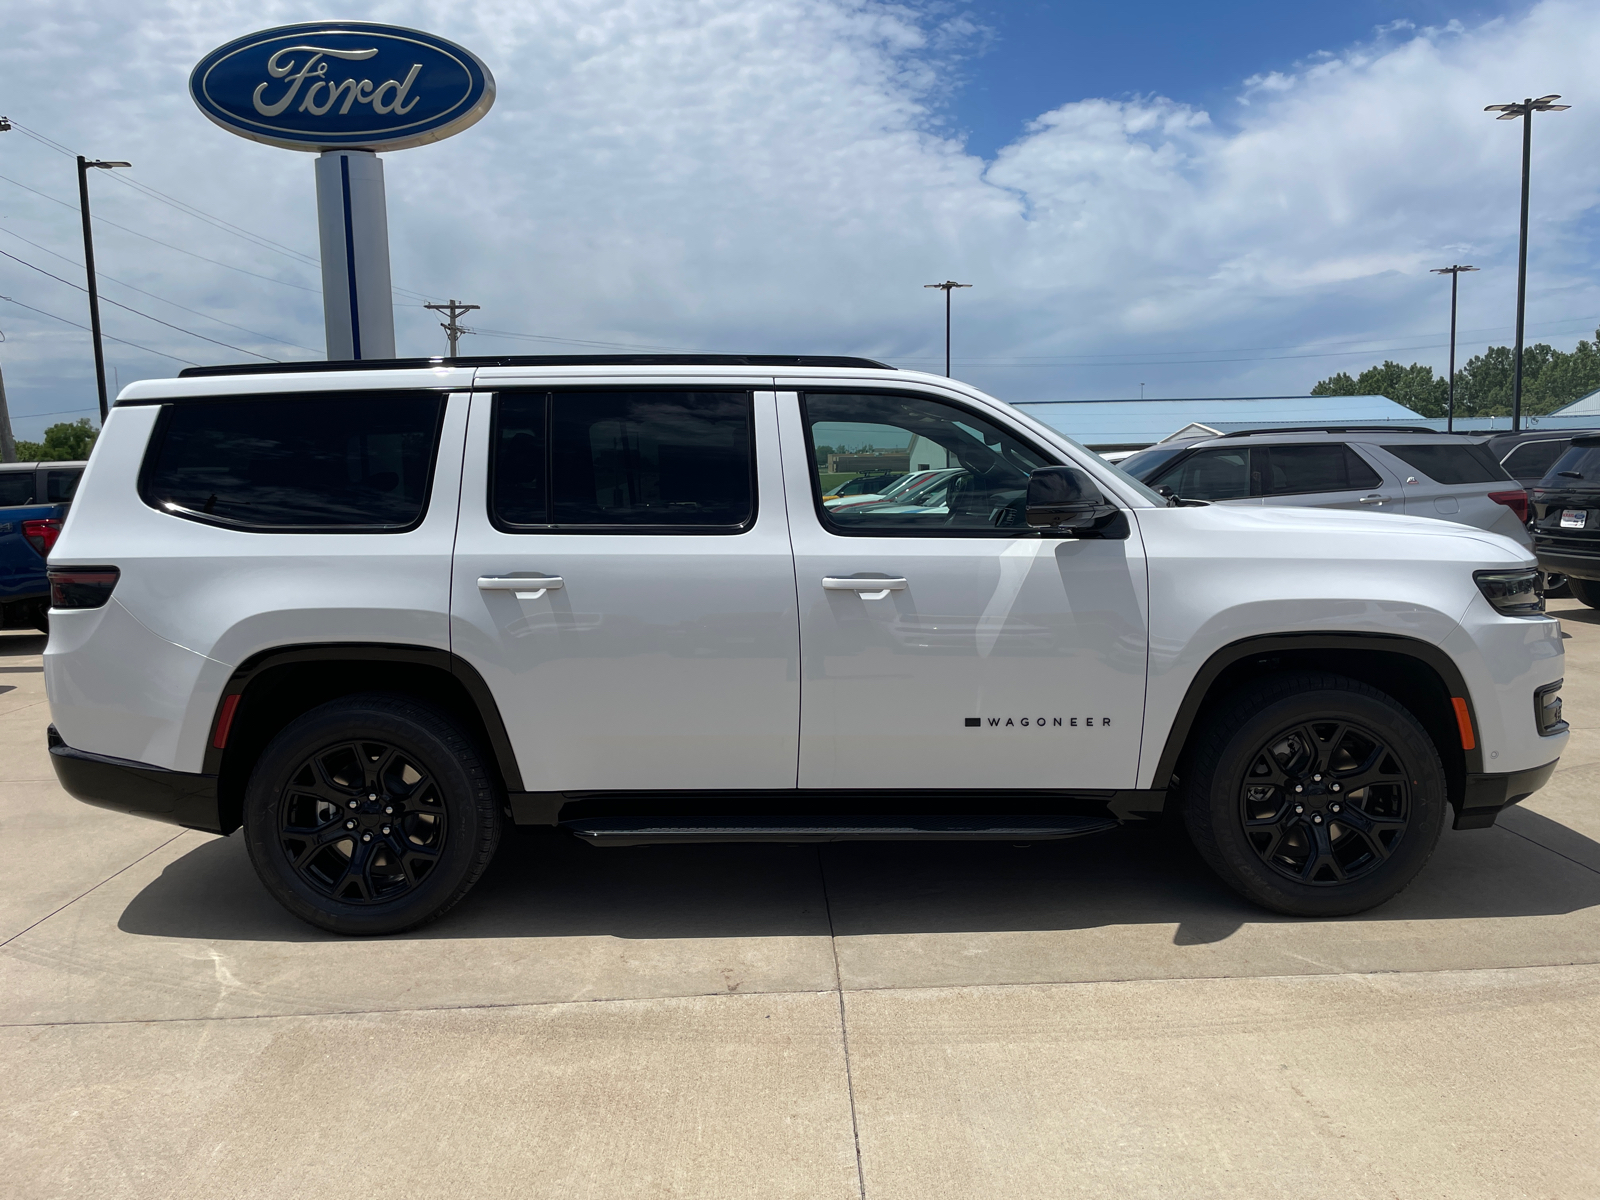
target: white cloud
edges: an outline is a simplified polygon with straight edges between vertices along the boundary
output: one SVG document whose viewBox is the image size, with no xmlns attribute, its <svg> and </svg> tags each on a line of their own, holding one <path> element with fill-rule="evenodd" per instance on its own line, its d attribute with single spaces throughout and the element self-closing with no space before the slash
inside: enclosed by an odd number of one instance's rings
<svg viewBox="0 0 1600 1200">
<path fill-rule="evenodd" d="M 1567 0 L 1546 0 L 1522 18 L 1473 29 L 1385 29 L 1374 42 L 1244 82 L 1250 105 L 1211 115 L 1161 97 L 1073 102 L 1041 116 L 990 164 L 941 134 L 939 101 L 953 63 L 988 35 L 957 18 L 869 0 L 563 0 L 538 6 L 503 0 L 468 5 L 395 1 L 351 6 L 353 15 L 431 29 L 471 47 L 494 68 L 500 92 L 490 117 L 455 140 L 386 156 L 396 282 L 482 304 L 481 327 L 647 346 L 869 354 L 930 365 L 940 357 L 938 297 L 920 285 L 948 277 L 978 285 L 958 298 L 958 372 L 1010 399 L 1134 393 L 1141 380 L 1153 395 L 1300 392 L 1319 376 L 1369 360 L 1214 351 L 1372 338 L 1376 346 L 1429 341 L 1446 323 L 1442 290 L 1427 267 L 1468 260 L 1486 269 L 1463 287 L 1463 327 L 1510 327 L 1514 290 L 1518 131 L 1482 113 L 1483 104 L 1557 90 L 1575 107 L 1538 123 L 1530 329 L 1569 344 L 1600 309 L 1591 236 L 1600 170 L 1593 157 L 1600 99 L 1588 82 L 1600 48 L 1600 9 Z M 0 111 L 90 154 L 134 160 L 137 179 L 303 251 L 316 249 L 311 157 L 234 139 L 203 120 L 183 91 L 189 67 L 212 46 L 254 28 L 321 15 L 311 4 L 176 0 L 163 4 L 80 0 L 7 15 L 0 31 Z M 235 323 L 314 347 L 322 340 L 315 295 L 246 277 L 106 229 L 97 244 L 104 272 Z M 91 395 L 85 337 L 0 303 L 7 381 L 17 413 L 69 408 Z M 155 237 L 302 287 L 317 285 L 317 273 L 96 178 L 96 212 Z M 0 183 L 0 227 L 77 257 L 76 214 Z M 66 200 L 74 189 L 71 162 L 12 133 L 0 135 L 0 173 Z M 81 295 L 0 259 L 0 292 L 79 320 Z M 238 357 L 112 309 L 108 331 L 199 362 Z M 291 354 L 108 285 L 107 295 L 240 346 Z M 432 313 L 400 309 L 401 353 L 441 349 Z M 1189 365 L 1088 366 L 1063 356 L 1134 356 L 1197 349 Z M 112 347 L 122 378 L 167 372 L 157 359 Z M 2 235 L 0 247 L 75 280 L 75 269 Z M 538 352 L 539 344 L 479 338 L 462 343 L 474 352 Z M 1392 354 L 1442 363 L 1442 349 Z"/>
</svg>

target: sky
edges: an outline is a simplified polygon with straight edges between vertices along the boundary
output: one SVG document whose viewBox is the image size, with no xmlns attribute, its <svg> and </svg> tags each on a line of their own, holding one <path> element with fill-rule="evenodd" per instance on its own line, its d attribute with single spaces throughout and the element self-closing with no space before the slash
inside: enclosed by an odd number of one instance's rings
<svg viewBox="0 0 1600 1200">
<path fill-rule="evenodd" d="M 955 278 L 954 374 L 1006 400 L 1304 394 L 1318 378 L 1390 359 L 1446 364 L 1449 284 L 1429 269 L 1463 262 L 1460 355 L 1512 340 L 1521 127 L 1481 111 L 1486 104 L 1560 92 L 1573 110 L 1535 119 L 1528 336 L 1567 349 L 1600 326 L 1600 186 L 1597 3 L 1359 0 L 1323 5 L 1217 0 L 1209 5 L 841 0 L 344 1 L 337 15 L 424 28 L 472 49 L 496 75 L 497 103 L 479 124 L 439 144 L 385 154 L 399 354 L 442 354 L 445 340 L 424 300 L 476 302 L 463 354 L 648 350 L 860 354 L 910 368 L 943 370 L 943 298 L 923 284 Z M 329 15 L 299 0 L 59 0 L 0 6 L 0 111 L 18 126 L 0 139 L 0 362 L 18 437 L 95 410 L 73 152 L 135 165 L 92 177 L 96 248 L 112 388 L 194 364 L 320 357 L 323 348 L 312 156 L 238 139 L 203 118 L 185 91 L 189 69 L 214 46 L 257 29 Z"/>
</svg>

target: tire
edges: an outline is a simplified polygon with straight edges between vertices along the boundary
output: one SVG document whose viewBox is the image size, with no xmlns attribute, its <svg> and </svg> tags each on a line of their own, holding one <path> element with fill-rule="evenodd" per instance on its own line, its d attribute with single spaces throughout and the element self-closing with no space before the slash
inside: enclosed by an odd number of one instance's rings
<svg viewBox="0 0 1600 1200">
<path fill-rule="evenodd" d="M 1590 608 L 1600 608 L 1600 581 L 1568 577 L 1568 585 L 1573 596 Z"/>
<path fill-rule="evenodd" d="M 322 929 L 341 934 L 370 935 L 400 932 L 437 918 L 461 900 L 486 870 L 499 843 L 501 799 L 491 772 L 473 741 L 439 711 L 403 695 L 372 693 L 339 698 L 297 717 L 272 740 L 259 759 L 247 784 L 243 821 L 251 861 L 265 886 L 291 913 Z"/>
<path fill-rule="evenodd" d="M 1225 699 L 1195 740 L 1184 810 L 1185 821 L 1198 852 L 1226 883 L 1253 902 L 1282 914 L 1313 917 L 1349 915 L 1380 905 L 1402 891 L 1425 865 L 1439 838 L 1448 801 L 1446 779 L 1436 747 L 1411 712 L 1379 690 L 1339 675 L 1296 673 L 1275 676 L 1250 684 Z"/>
</svg>

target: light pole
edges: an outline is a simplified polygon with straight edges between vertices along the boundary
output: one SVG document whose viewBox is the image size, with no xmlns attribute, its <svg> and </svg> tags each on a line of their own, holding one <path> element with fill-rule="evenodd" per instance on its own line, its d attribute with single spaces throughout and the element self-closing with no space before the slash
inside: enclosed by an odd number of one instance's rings
<svg viewBox="0 0 1600 1200">
<path fill-rule="evenodd" d="M 103 426 L 108 414 L 108 404 L 95 266 L 94 261 L 87 172 L 89 168 L 104 169 L 132 167 L 130 162 L 87 160 L 79 154 L 76 158 L 85 254 L 92 338 L 95 363 L 100 417 Z"/>
<path fill-rule="evenodd" d="M 1447 432 L 1453 432 L 1455 357 L 1456 345 L 1458 278 L 1460 272 L 1474 272 L 1480 270 L 1474 266 L 1466 265 L 1453 265 L 1448 268 L 1432 269 L 1432 273 L 1450 274 L 1452 278 L 1449 361 L 1447 414 Z"/>
<path fill-rule="evenodd" d="M 1554 94 L 1534 99 L 1526 99 L 1520 103 L 1502 104 L 1486 106 L 1485 111 L 1500 112 L 1499 120 L 1523 119 L 1522 180 L 1515 344 L 1513 373 L 1512 431 L 1520 430 L 1524 328 L 1531 149 L 1531 117 L 1534 112 L 1563 111 L 1572 106 L 1552 104 L 1561 97 Z"/>
<path fill-rule="evenodd" d="M 948 280 L 944 282 L 926 285 L 925 288 L 943 290 L 946 300 L 946 326 L 945 333 L 946 353 L 945 357 L 946 373 L 947 378 L 951 376 L 950 338 L 951 334 L 951 312 L 950 297 L 953 290 L 959 288 L 965 288 L 973 286 Z"/>
</svg>

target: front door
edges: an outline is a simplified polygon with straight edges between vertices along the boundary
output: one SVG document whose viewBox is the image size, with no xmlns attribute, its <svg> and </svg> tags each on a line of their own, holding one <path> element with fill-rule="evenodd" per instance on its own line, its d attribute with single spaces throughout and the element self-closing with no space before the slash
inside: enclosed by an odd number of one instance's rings
<svg viewBox="0 0 1600 1200">
<path fill-rule="evenodd" d="M 452 588 L 451 647 L 483 676 L 497 701 L 528 791 L 794 788 L 799 694 L 794 578 L 780 474 L 773 393 L 729 390 L 564 388 L 479 393 L 473 397 Z"/>
<path fill-rule="evenodd" d="M 1147 649 L 1147 590 L 1144 556 L 1136 525 L 1120 540 L 1079 540 L 1038 534 L 1023 523 L 1023 503 L 1029 471 L 1062 458 L 1029 443 L 974 407 L 912 393 L 778 393 L 801 622 L 802 672 L 800 786 L 807 789 L 1134 788 L 1141 732 Z M 939 471 L 933 483 L 863 505 L 823 504 L 843 467 L 864 471 Z"/>
</svg>

